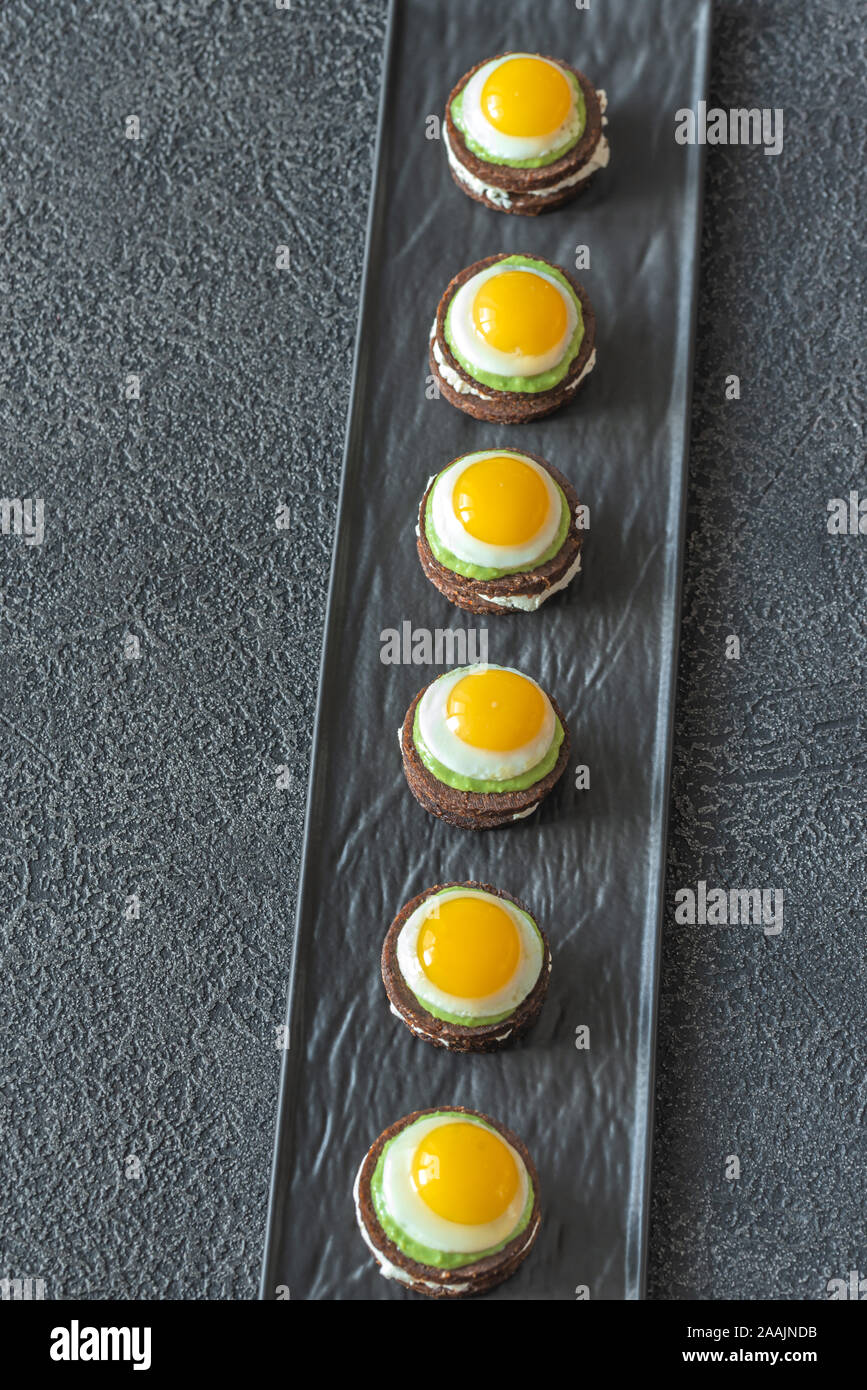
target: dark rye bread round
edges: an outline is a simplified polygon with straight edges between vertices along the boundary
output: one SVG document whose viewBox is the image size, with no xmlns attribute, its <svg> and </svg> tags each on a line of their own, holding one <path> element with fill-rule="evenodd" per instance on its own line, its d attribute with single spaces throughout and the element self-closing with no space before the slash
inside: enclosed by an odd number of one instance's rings
<svg viewBox="0 0 867 1390">
<path fill-rule="evenodd" d="M 421 806 L 435 816 L 456 827 L 477 830 L 485 830 L 512 823 L 547 797 L 566 769 L 571 751 L 571 740 L 563 714 L 553 697 L 547 696 L 565 732 L 556 764 L 547 776 L 523 791 L 495 793 L 481 793 L 458 790 L 438 780 L 423 764 L 415 747 L 412 735 L 415 711 L 426 687 L 413 698 L 400 732 L 400 740 L 403 768 L 410 790 Z"/>
<path fill-rule="evenodd" d="M 549 561 L 533 570 L 521 572 L 486 581 L 461 576 L 440 563 L 433 554 L 426 533 L 426 509 L 428 499 L 436 478 L 431 480 L 421 501 L 419 514 L 417 548 L 422 568 L 430 581 L 456 607 L 476 614 L 493 615 L 509 614 L 518 611 L 489 600 L 484 595 L 529 597 L 540 593 L 558 583 L 573 564 L 583 545 L 584 535 L 576 526 L 576 510 L 580 504 L 574 488 L 556 468 L 540 456 L 522 450 L 524 455 L 546 470 L 563 491 L 570 510 L 570 526 L 561 549 Z M 459 460 L 455 459 L 447 467 Z"/>
<path fill-rule="evenodd" d="M 579 351 L 562 381 L 554 388 L 538 393 L 501 391 L 477 382 L 460 366 L 448 345 L 444 333 L 445 317 L 452 298 L 459 288 L 474 275 L 513 255 L 527 256 L 545 266 L 552 265 L 540 257 L 527 252 L 502 253 L 480 260 L 461 271 L 448 285 L 439 303 L 429 349 L 429 364 L 442 396 L 458 409 L 474 418 L 496 423 L 520 424 L 546 416 L 566 404 L 582 389 L 587 380 L 570 390 L 570 385 L 579 378 L 594 349 L 596 325 L 595 314 L 586 292 L 571 275 L 560 267 L 551 267 L 564 274 L 578 297 L 582 307 L 584 334 Z M 471 387 L 484 393 L 487 399 L 454 389 L 442 376 L 434 353 L 435 344 L 447 366 Z"/>
<path fill-rule="evenodd" d="M 508 209 L 468 187 L 449 165 L 452 180 L 465 195 L 486 206 L 505 213 L 531 216 L 563 206 L 588 188 L 595 179 L 597 171 L 576 184 L 545 196 L 534 196 L 533 189 L 541 194 L 543 190 L 576 173 L 589 162 L 603 131 L 603 114 L 596 88 L 581 71 L 550 55 L 541 55 L 573 75 L 581 86 L 586 108 L 586 125 L 581 138 L 574 147 L 554 163 L 537 168 L 519 169 L 482 160 L 470 151 L 451 114 L 452 103 L 476 72 L 493 59 L 487 59 L 470 70 L 453 89 L 446 104 L 445 123 L 448 142 L 457 161 L 473 176 L 509 193 L 511 205 Z M 499 53 L 498 58 L 509 56 Z"/>
<path fill-rule="evenodd" d="M 393 1010 L 416 1037 L 435 1046 L 455 1052 L 491 1052 L 513 1041 L 536 1021 L 547 993 L 551 964 L 551 954 L 547 937 L 536 921 L 544 948 L 540 974 L 532 990 L 509 1016 L 497 1023 L 483 1026 L 457 1025 L 437 1018 L 429 1013 L 407 985 L 397 962 L 397 941 L 402 927 L 415 910 L 430 897 L 448 888 L 465 888 L 481 890 L 513 904 L 536 920 L 524 904 L 509 894 L 488 884 L 471 881 L 439 884 L 416 896 L 401 909 L 386 934 L 381 955 L 381 972 L 386 991 Z"/>
<path fill-rule="evenodd" d="M 361 1166 L 356 1182 L 357 1221 L 379 1262 L 386 1261 L 400 1271 L 410 1281 L 405 1287 L 433 1298 L 470 1296 L 488 1291 L 511 1276 L 527 1256 L 536 1239 L 541 1221 L 538 1174 L 526 1147 L 509 1129 L 487 1115 L 461 1107 L 442 1105 L 412 1112 L 384 1131 L 370 1148 Z M 407 1257 L 382 1229 L 374 1210 L 370 1187 L 375 1168 L 385 1144 L 412 1123 L 426 1115 L 440 1112 L 475 1116 L 483 1120 L 501 1135 L 519 1154 L 527 1170 L 535 1195 L 529 1226 L 499 1252 L 459 1269 L 445 1270 L 422 1264 Z"/>
</svg>

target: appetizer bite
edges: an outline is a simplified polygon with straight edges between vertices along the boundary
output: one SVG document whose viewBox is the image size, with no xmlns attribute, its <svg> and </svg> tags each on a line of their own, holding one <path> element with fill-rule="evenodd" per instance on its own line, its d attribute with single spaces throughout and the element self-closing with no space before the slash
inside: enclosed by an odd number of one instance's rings
<svg viewBox="0 0 867 1390">
<path fill-rule="evenodd" d="M 493 1051 L 527 1030 L 539 1015 L 548 987 L 552 958 L 546 938 L 526 907 L 499 888 L 471 882 L 437 885 L 416 896 L 401 909 L 385 937 L 381 958 L 381 973 L 392 1011 L 418 1039 L 456 1052 Z"/>
<path fill-rule="evenodd" d="M 430 335 L 429 363 L 442 395 L 454 406 L 475 418 L 502 424 L 519 424 L 545 416 L 570 401 L 596 365 L 595 316 L 586 292 L 569 274 L 537 256 L 499 254 L 474 263 L 452 279 L 440 301 Z"/>
<path fill-rule="evenodd" d="M 508 1129 L 488 1116 L 459 1107 L 444 1106 L 410 1113 L 382 1133 L 363 1159 L 354 1187 L 356 1215 L 361 1233 L 384 1276 L 430 1297 L 455 1297 L 485 1292 L 511 1276 L 527 1256 L 537 1236 L 541 1219 L 538 1176 L 525 1145 Z"/>
<path fill-rule="evenodd" d="M 517 822 L 531 815 L 566 770 L 571 744 L 561 711 L 553 700 L 534 680 L 512 669 L 486 663 L 449 670 L 416 695 L 409 708 L 399 734 L 404 772 L 411 792 L 425 810 L 456 827 L 480 830 Z"/>
<path fill-rule="evenodd" d="M 563 205 L 587 188 L 596 173 L 609 163 L 610 151 L 605 133 L 607 98 L 580 71 L 557 59 L 536 54 L 506 53 L 477 65 L 459 81 L 448 98 L 443 129 L 443 141 L 453 181 L 469 197 L 501 212 L 531 216 Z"/>
<path fill-rule="evenodd" d="M 456 607 L 477 614 L 491 615 L 514 611 L 534 611 L 555 594 L 565 589 L 580 571 L 583 532 L 578 525 L 582 507 L 572 486 L 556 468 L 538 455 L 514 451 L 498 450 L 461 455 L 429 482 L 421 502 L 417 528 L 417 549 L 422 567 L 430 582 Z"/>
</svg>

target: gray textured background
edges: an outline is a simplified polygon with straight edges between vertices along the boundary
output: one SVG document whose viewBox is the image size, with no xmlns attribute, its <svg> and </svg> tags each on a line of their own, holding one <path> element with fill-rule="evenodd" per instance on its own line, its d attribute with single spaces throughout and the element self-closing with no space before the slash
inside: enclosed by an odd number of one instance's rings
<svg viewBox="0 0 867 1390">
<path fill-rule="evenodd" d="M 2 1199 L 0 1275 L 45 1277 L 50 1296 L 253 1297 L 261 1253 L 280 1057 L 273 1030 L 282 1019 L 321 631 L 362 259 L 385 4 L 162 3 L 35 6 L 11 0 L 0 21 L 3 335 L 1 495 L 46 497 L 46 543 L 0 537 L 0 747 L 2 751 Z M 823 1297 L 828 1279 L 867 1265 L 865 1198 L 865 623 L 866 538 L 826 536 L 826 500 L 863 486 L 863 293 L 856 235 L 866 67 L 855 5 L 717 0 L 712 100 L 786 108 L 786 149 L 779 160 L 745 148 L 709 152 L 668 891 L 697 882 L 785 889 L 786 931 L 768 942 L 752 930 L 665 926 L 649 1288 L 652 1298 Z M 142 401 L 122 399 L 126 373 L 142 373 Z M 740 1183 L 723 1180 L 724 1159 L 735 1152 L 743 1163 Z M 742 377 L 741 402 L 722 400 L 728 372 Z M 291 531 L 274 531 L 275 507 L 291 502 Z M 291 246 L 292 274 L 273 268 L 278 243 Z M 726 634 L 741 636 L 742 661 L 724 661 Z M 142 140 L 122 138 L 128 114 L 141 115 Z M 124 660 L 124 635 L 140 637 L 141 659 Z M 277 790 L 275 767 L 292 765 L 293 786 Z M 141 920 L 124 917 L 130 893 L 141 895 Z M 142 1178 L 124 1177 L 127 1155 L 140 1158 Z"/>
</svg>

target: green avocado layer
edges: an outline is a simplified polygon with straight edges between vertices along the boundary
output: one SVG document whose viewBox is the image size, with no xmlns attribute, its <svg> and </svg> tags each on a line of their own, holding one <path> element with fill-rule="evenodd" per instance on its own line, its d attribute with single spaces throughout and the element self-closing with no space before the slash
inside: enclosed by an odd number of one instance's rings
<svg viewBox="0 0 867 1390">
<path fill-rule="evenodd" d="M 487 1249 L 469 1254 L 459 1254 L 440 1251 L 416 1241 L 404 1231 L 388 1211 L 383 1193 L 383 1173 L 385 1155 L 397 1136 L 385 1145 L 377 1163 L 370 1185 L 372 1202 L 378 1221 L 388 1238 L 394 1242 L 405 1256 L 421 1264 L 440 1269 L 456 1269 L 476 1262 L 497 1253 L 524 1231 L 528 1225 L 532 1214 L 535 1198 L 532 1181 L 528 1176 L 528 1196 L 526 1205 L 517 1224 L 505 1240 Z M 436 1112 L 424 1118 L 442 1119 L 447 1122 L 459 1121 L 462 1117 L 449 1112 Z M 498 1133 L 490 1126 L 484 1125 L 494 1133 Z"/>
<path fill-rule="evenodd" d="M 458 558 L 441 543 L 433 523 L 432 508 L 433 486 L 429 494 L 425 512 L 425 533 L 432 552 L 437 561 L 452 572 L 475 580 L 488 581 L 516 573 L 529 573 L 554 558 L 563 546 L 570 526 L 570 512 L 568 503 L 559 485 L 554 482 L 561 504 L 561 517 L 559 526 L 551 545 L 531 563 L 504 568 L 486 567 L 464 561 Z"/>
<path fill-rule="evenodd" d="M 538 168 L 552 164 L 569 152 L 582 138 L 586 125 L 586 103 L 580 84 L 571 72 L 563 71 L 574 93 L 578 123 L 575 134 L 566 141 L 542 156 L 520 160 L 495 155 L 469 136 L 463 118 L 464 89 L 456 96 L 451 106 L 452 119 L 460 132 L 468 150 L 483 162 L 520 169 Z"/>
<path fill-rule="evenodd" d="M 457 790 L 484 794 L 523 791 L 544 779 L 555 766 L 564 737 L 564 729 L 555 714 L 555 732 L 548 750 L 541 761 L 522 775 L 501 781 L 476 779 L 456 773 L 437 760 L 424 743 L 420 733 L 418 705 L 414 717 L 412 736 L 416 750 L 424 766 L 437 780 Z"/>
<path fill-rule="evenodd" d="M 482 1027 L 502 1022 L 513 1014 L 517 1006 L 497 1015 L 481 1017 L 455 1014 L 438 1009 L 422 998 L 411 987 L 402 975 L 405 984 L 424 1011 L 441 1021 L 462 1026 Z M 532 928 L 542 947 L 544 964 L 544 943 L 536 923 L 529 914 L 511 904 L 527 924 Z M 456 893 L 452 887 L 431 896 L 436 898 Z"/>
<path fill-rule="evenodd" d="M 454 296 L 449 305 L 444 322 L 444 337 L 453 355 L 462 368 L 473 380 L 499 391 L 537 393 L 552 389 L 564 379 L 580 350 L 584 335 L 583 311 L 580 300 L 565 275 L 557 268 L 544 261 L 519 255 L 512 255 L 497 263 L 499 268 L 514 266 L 540 270 L 554 279 L 566 289 L 576 309 L 577 319 L 575 330 L 559 363 L 548 371 L 530 377 L 520 376 L 505 376 L 485 371 L 475 366 L 456 350 L 450 327 Z"/>
</svg>

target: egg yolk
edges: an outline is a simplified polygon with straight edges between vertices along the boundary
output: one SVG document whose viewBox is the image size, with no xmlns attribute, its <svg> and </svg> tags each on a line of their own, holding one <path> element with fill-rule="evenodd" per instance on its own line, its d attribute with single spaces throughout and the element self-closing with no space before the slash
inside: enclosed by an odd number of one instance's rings
<svg viewBox="0 0 867 1390">
<path fill-rule="evenodd" d="M 542 356 L 552 351 L 562 342 L 568 325 L 568 316 L 563 294 L 548 280 L 529 270 L 506 270 L 485 280 L 476 292 L 472 308 L 472 319 L 475 330 L 489 346 L 500 352 L 520 356 Z"/>
<path fill-rule="evenodd" d="M 419 961 L 427 978 L 446 993 L 462 998 L 483 998 L 499 991 L 512 979 L 518 966 L 521 951 L 519 934 L 512 917 L 499 905 L 489 900 L 473 897 L 454 897 L 436 901 L 419 934 L 417 950 Z"/>
<path fill-rule="evenodd" d="M 454 514 L 469 535 L 485 543 L 500 546 L 520 545 L 530 541 L 542 527 L 548 515 L 549 497 L 544 481 L 537 471 L 523 460 L 507 456 L 499 456 L 480 460 L 471 464 L 460 474 L 453 489 L 452 502 Z"/>
<path fill-rule="evenodd" d="M 465 1225 L 488 1224 L 502 1216 L 518 1192 L 520 1180 L 517 1164 L 510 1150 L 498 1135 L 480 1125 L 459 1121 L 443 1124 L 430 1131 L 416 1149 L 412 1165 L 412 1181 L 420 1197 L 435 1214 L 449 1221 Z"/>
<path fill-rule="evenodd" d="M 492 126 L 505 135 L 519 137 L 543 136 L 556 130 L 567 120 L 572 108 L 572 90 L 563 72 L 551 64 L 534 57 L 517 57 L 506 60 L 493 70 L 485 82 L 481 94 L 481 110 Z"/>
<path fill-rule="evenodd" d="M 446 705 L 446 724 L 455 736 L 471 747 L 493 751 L 507 751 L 521 748 L 538 736 L 543 726 L 547 709 L 544 695 L 534 683 L 518 673 L 500 669 L 487 669 L 469 673 L 455 683 L 448 695 Z"/>
</svg>

